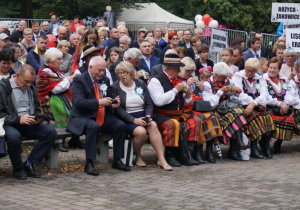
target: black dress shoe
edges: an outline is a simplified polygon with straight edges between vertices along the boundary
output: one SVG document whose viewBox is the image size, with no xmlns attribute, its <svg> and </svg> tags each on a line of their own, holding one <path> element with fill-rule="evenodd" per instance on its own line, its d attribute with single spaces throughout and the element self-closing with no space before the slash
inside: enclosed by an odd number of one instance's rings
<svg viewBox="0 0 300 210">
<path fill-rule="evenodd" d="M 89 175 L 98 176 L 99 174 L 99 173 L 96 169 L 93 163 L 89 162 L 90 163 L 86 163 L 84 168 L 84 172 Z"/>
<path fill-rule="evenodd" d="M 27 179 L 27 175 L 24 169 L 20 169 L 22 170 L 14 171 L 13 172 L 13 177 L 16 179 L 22 180 L 26 180 Z"/>
<path fill-rule="evenodd" d="M 60 144 L 59 143 L 59 148 L 58 146 L 59 151 L 64 152 L 68 152 L 68 149 L 64 146 L 66 145 Z"/>
<path fill-rule="evenodd" d="M 125 171 L 130 171 L 130 167 L 125 165 L 124 165 L 120 159 L 114 159 L 112 163 L 112 168 Z"/>
<path fill-rule="evenodd" d="M 28 177 L 37 178 L 41 178 L 41 174 L 35 170 L 33 165 L 32 164 L 30 165 L 26 165 L 26 161 L 24 164 L 24 168 L 26 172 Z"/>
<path fill-rule="evenodd" d="M 85 145 L 78 139 L 80 138 L 71 138 L 71 139 L 68 144 L 69 144 L 69 148 L 74 148 L 85 149 Z"/>
</svg>

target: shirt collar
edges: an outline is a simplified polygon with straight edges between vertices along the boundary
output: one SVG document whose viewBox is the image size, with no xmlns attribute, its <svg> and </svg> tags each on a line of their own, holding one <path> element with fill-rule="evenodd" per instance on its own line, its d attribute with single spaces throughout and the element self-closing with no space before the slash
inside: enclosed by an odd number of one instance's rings
<svg viewBox="0 0 300 210">
<path fill-rule="evenodd" d="M 142 55 L 142 58 L 145 60 L 150 61 L 151 56 L 150 54 L 150 58 L 145 57 L 147 56 Z"/>
<path fill-rule="evenodd" d="M 95 82 L 95 81 L 91 75 L 89 70 L 88 68 L 88 73 L 91 79 L 93 86 Z"/>
<path fill-rule="evenodd" d="M 19 87 L 16 83 L 14 79 L 15 75 L 13 75 L 9 80 L 11 84 L 12 89 L 19 88 Z"/>
</svg>

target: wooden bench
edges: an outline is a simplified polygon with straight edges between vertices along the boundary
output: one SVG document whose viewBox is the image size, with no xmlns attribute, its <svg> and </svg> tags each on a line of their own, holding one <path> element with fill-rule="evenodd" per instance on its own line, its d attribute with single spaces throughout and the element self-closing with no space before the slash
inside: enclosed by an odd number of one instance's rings
<svg viewBox="0 0 300 210">
<path fill-rule="evenodd" d="M 50 169 L 54 169 L 58 167 L 58 154 L 59 150 L 58 147 L 61 142 L 62 144 L 62 139 L 68 137 L 72 137 L 72 134 L 68 132 L 64 129 L 56 128 L 57 134 L 56 140 L 48 152 L 48 153 L 45 157 L 46 166 Z M 109 148 L 108 141 L 112 139 L 112 136 L 109 135 L 104 133 L 100 133 L 98 138 L 97 145 L 96 150 L 97 148 L 96 159 L 96 160 L 100 162 L 105 164 L 109 162 L 108 153 L 109 155 Z"/>
</svg>

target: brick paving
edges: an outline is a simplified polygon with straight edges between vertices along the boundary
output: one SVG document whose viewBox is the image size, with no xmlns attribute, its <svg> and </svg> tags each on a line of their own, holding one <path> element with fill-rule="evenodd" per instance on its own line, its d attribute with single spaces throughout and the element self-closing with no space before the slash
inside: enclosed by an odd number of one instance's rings
<svg viewBox="0 0 300 210">
<path fill-rule="evenodd" d="M 111 169 L 111 164 L 97 164 L 100 174 L 97 178 L 83 174 L 84 152 L 79 150 L 72 150 L 68 153 L 60 153 L 60 165 L 58 169 L 54 170 L 45 169 L 43 163 L 39 168 L 42 172 L 42 179 L 29 178 L 25 181 L 14 180 L 11 175 L 11 168 L 7 157 L 0 160 L 0 209 L 102 209 L 206 209 L 300 209 L 300 138 L 296 138 L 289 142 L 284 142 L 282 148 L 283 154 L 277 155 L 270 159 L 244 161 L 240 162 L 232 161 L 226 158 L 228 146 L 221 146 L 225 157 L 223 163 L 219 160 L 214 164 L 175 168 L 172 172 L 166 172 L 154 165 L 157 160 L 153 148 L 149 145 L 145 145 L 142 153 L 147 164 L 146 168 L 133 167 L 129 173 Z M 23 144 L 24 156 L 32 149 L 30 144 Z M 110 150 L 110 163 L 113 158 Z M 68 164 L 73 166 L 68 168 Z"/>
</svg>

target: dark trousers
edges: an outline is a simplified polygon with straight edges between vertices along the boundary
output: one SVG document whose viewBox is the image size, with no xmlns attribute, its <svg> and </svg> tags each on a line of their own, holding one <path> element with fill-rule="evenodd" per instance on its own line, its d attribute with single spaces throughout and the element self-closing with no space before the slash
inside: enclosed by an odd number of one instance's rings
<svg viewBox="0 0 300 210">
<path fill-rule="evenodd" d="M 6 142 L 7 140 L 8 151 L 12 165 L 14 170 L 20 170 L 23 168 L 23 164 L 21 154 L 22 150 L 21 149 L 21 144 L 23 137 L 26 137 L 27 139 L 38 140 L 37 144 L 36 144 L 28 158 L 31 163 L 38 165 L 42 160 L 54 142 L 57 134 L 55 129 L 51 126 L 40 123 L 41 124 L 35 125 L 18 125 L 14 126 L 4 125 L 5 134 Z"/>
<path fill-rule="evenodd" d="M 86 155 L 86 159 L 96 160 L 96 147 L 98 136 L 100 131 L 103 132 L 111 134 L 113 137 L 113 144 L 114 158 L 123 158 L 124 156 L 124 146 L 126 134 L 126 126 L 124 122 L 120 120 L 114 115 L 109 113 L 110 114 L 106 114 L 104 122 L 102 126 L 100 127 L 98 123 L 94 120 L 90 119 L 86 122 L 85 127 L 85 132 L 86 136 L 85 141 Z"/>
</svg>

